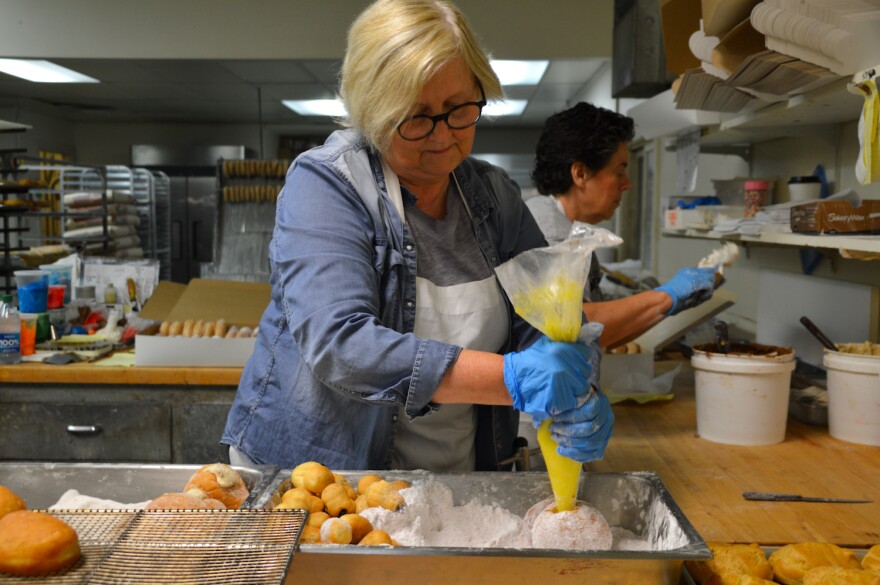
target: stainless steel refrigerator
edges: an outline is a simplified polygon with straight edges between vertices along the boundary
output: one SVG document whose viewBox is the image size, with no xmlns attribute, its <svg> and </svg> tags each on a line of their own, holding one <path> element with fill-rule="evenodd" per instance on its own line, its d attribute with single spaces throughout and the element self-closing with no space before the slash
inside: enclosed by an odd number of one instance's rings
<svg viewBox="0 0 880 585">
<path fill-rule="evenodd" d="M 218 162 L 225 159 L 235 160 L 255 157 L 255 151 L 240 145 L 222 145 L 189 147 L 153 145 L 131 145 L 132 166 L 164 171 L 170 177 L 171 241 L 171 277 L 174 282 L 188 283 L 190 279 L 200 276 L 200 264 L 214 262 L 217 242 L 220 197 L 219 193 Z"/>
</svg>

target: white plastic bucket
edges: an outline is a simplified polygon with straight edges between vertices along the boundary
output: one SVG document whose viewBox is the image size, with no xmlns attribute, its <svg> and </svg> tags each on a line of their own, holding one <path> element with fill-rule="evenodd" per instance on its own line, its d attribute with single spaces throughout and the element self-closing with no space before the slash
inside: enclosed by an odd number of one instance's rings
<svg viewBox="0 0 880 585">
<path fill-rule="evenodd" d="M 789 400 L 791 373 L 795 369 L 794 351 L 786 348 L 787 353 L 769 356 L 713 353 L 695 349 L 691 362 L 695 370 L 695 379 L 697 422 L 697 432 L 700 437 L 714 442 L 739 445 L 768 445 L 782 442 L 785 437 Z"/>
<path fill-rule="evenodd" d="M 823 360 L 827 374 L 829 432 L 831 436 L 849 442 L 876 446 L 880 446 L 880 356 L 874 356 L 835 352 L 826 350 Z"/>
</svg>

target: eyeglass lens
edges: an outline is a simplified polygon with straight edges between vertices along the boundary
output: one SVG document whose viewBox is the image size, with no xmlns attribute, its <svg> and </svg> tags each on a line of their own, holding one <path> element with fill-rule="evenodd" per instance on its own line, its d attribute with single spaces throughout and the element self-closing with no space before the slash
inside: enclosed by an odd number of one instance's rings
<svg viewBox="0 0 880 585">
<path fill-rule="evenodd" d="M 450 129 L 462 129 L 472 126 L 479 120 L 481 113 L 481 106 L 476 103 L 467 103 L 455 107 L 443 114 L 435 116 L 420 115 L 412 117 L 404 121 L 399 128 L 400 135 L 406 139 L 417 139 L 425 137 L 432 133 L 437 122 L 443 120 Z"/>
</svg>

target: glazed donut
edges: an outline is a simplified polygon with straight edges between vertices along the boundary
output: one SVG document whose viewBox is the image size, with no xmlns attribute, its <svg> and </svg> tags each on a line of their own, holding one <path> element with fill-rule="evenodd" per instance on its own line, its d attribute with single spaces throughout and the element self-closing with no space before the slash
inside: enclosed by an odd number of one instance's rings
<svg viewBox="0 0 880 585">
<path fill-rule="evenodd" d="M 253 337 L 253 328 L 246 326 L 242 326 L 244 327 L 239 328 L 238 333 L 237 331 L 236 337 L 241 338 Z"/>
<path fill-rule="evenodd" d="M 215 334 L 215 322 L 211 321 L 205 323 L 202 329 L 202 337 L 213 337 Z"/>
<path fill-rule="evenodd" d="M 40 575 L 55 572 L 73 565 L 79 558 L 81 553 L 77 534 L 69 525 L 54 516 L 39 512 L 20 510 L 5 515 L 0 520 L 0 572 L 18 575 Z"/>
<path fill-rule="evenodd" d="M 183 324 L 179 321 L 174 321 L 170 324 L 168 332 L 168 336 L 181 336 L 183 329 Z"/>
<path fill-rule="evenodd" d="M 159 335 L 162 336 L 168 336 L 169 334 L 170 325 L 172 325 L 167 321 L 163 321 L 160 326 L 159 329 Z"/>
<path fill-rule="evenodd" d="M 186 337 L 192 337 L 195 323 L 192 319 L 188 319 L 184 321 L 183 326 L 182 335 Z"/>
<path fill-rule="evenodd" d="M 200 319 L 195 322 L 193 329 L 193 337 L 203 337 L 205 322 Z"/>
<path fill-rule="evenodd" d="M 204 510 L 209 509 L 207 505 L 203 503 L 203 500 L 184 493 L 166 493 L 154 499 L 147 505 L 145 509 L 152 510 Z"/>
<path fill-rule="evenodd" d="M 220 501 L 230 509 L 238 509 L 249 495 L 249 491 L 238 473 L 231 466 L 221 463 L 216 463 L 204 466 L 192 475 L 184 489 L 185 493 L 196 488 L 206 493 L 209 497 Z"/>
<path fill-rule="evenodd" d="M 215 324 L 214 335 L 217 337 L 222 338 L 226 336 L 228 326 L 225 320 L 221 318 L 217 320 Z"/>
<path fill-rule="evenodd" d="M 238 330 L 238 326 L 233 325 L 228 328 L 228 329 L 224 337 L 224 338 L 228 339 L 237 337 Z"/>
<path fill-rule="evenodd" d="M 9 513 L 20 510 L 25 510 L 26 508 L 25 502 L 19 497 L 5 486 L 0 485 L 0 518 Z"/>
</svg>

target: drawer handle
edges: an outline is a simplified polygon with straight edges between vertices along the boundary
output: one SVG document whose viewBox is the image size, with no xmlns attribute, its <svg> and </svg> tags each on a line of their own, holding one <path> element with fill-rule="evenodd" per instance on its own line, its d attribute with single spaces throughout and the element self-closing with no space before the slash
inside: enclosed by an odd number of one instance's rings
<svg viewBox="0 0 880 585">
<path fill-rule="evenodd" d="M 102 430 L 101 426 L 95 425 L 67 425 L 67 432 L 75 435 L 91 436 L 100 434 Z"/>
</svg>

